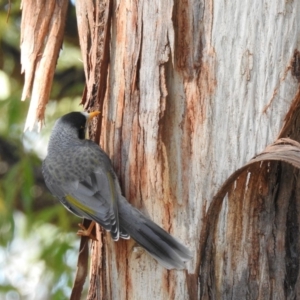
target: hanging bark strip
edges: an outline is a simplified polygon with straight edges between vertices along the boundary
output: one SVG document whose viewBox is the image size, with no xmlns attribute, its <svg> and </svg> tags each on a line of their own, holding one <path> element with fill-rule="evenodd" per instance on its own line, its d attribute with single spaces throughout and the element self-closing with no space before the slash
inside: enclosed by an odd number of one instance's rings
<svg viewBox="0 0 300 300">
<path fill-rule="evenodd" d="M 21 100 L 24 100 L 31 96 L 30 106 L 24 130 L 32 130 L 37 121 L 40 128 L 44 119 L 44 113 L 50 94 L 54 74 L 59 52 L 62 46 L 66 15 L 69 1 L 65 0 L 54 0 L 38 1 L 30 0 L 28 1 L 22 1 L 21 7 L 23 11 L 22 13 L 21 32 L 21 55 L 22 73 L 25 73 L 25 79 L 23 91 Z"/>
<path fill-rule="evenodd" d="M 288 138 L 282 138 L 266 148 L 263 152 L 255 157 L 248 163 L 230 176 L 215 196 L 207 215 L 207 221 L 202 232 L 201 262 L 199 271 L 200 279 L 201 299 L 219 299 L 220 296 L 233 299 L 241 299 L 245 296 L 243 288 L 247 287 L 250 298 L 278 297 L 282 299 L 291 295 L 289 291 L 293 291 L 296 287 L 296 283 L 299 269 L 299 263 L 289 252 L 290 245 L 297 254 L 300 250 L 298 240 L 292 241 L 288 234 L 284 237 L 285 226 L 294 228 L 287 215 L 292 213 L 290 206 L 296 205 L 295 199 L 299 199 L 299 194 L 296 190 L 300 187 L 293 167 L 300 169 L 300 144 Z M 219 228 L 220 218 L 227 218 L 226 228 Z M 227 194 L 227 211 L 221 214 Z M 286 276 L 285 267 L 292 272 L 293 276 Z M 298 266 L 297 270 L 287 266 L 287 264 Z M 269 283 L 269 277 L 274 278 L 273 283 Z M 281 165 L 280 162 L 291 164 L 292 168 L 285 164 Z M 297 214 L 299 208 L 295 207 L 293 211 Z M 294 224 L 298 216 L 293 216 Z M 286 282 L 284 290 L 282 282 Z M 265 263 L 268 268 L 262 268 Z M 218 279 L 215 274 L 219 274 Z"/>
<path fill-rule="evenodd" d="M 80 300 L 83 288 L 84 282 L 85 282 L 88 271 L 88 262 L 89 250 L 88 246 L 89 238 L 84 236 L 81 237 L 79 256 L 78 254 L 77 270 L 70 298 L 70 300 Z M 87 220 L 83 220 L 83 225 L 87 228 L 88 228 L 91 221 Z"/>
</svg>

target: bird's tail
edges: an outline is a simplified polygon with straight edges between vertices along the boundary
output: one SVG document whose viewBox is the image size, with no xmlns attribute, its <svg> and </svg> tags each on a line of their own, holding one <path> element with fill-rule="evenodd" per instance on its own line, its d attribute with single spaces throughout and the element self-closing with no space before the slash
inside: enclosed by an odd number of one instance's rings
<svg viewBox="0 0 300 300">
<path fill-rule="evenodd" d="M 119 201 L 119 216 L 120 228 L 124 230 L 164 267 L 168 269 L 181 269 L 185 268 L 185 262 L 191 259 L 192 255 L 189 249 L 180 243 L 164 230 L 152 221 L 144 216 L 142 213 L 130 205 L 124 197 Z"/>
</svg>

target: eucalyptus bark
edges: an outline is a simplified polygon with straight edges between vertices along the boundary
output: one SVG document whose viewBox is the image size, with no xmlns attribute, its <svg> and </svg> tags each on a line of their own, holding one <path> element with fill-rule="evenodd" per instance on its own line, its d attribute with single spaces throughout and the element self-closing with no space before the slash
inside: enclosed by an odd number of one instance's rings
<svg viewBox="0 0 300 300">
<path fill-rule="evenodd" d="M 187 265 L 187 271 L 168 271 L 162 268 L 131 240 L 114 243 L 105 232 L 98 233 L 99 242 L 93 244 L 92 268 L 89 299 L 174 299 L 221 298 L 228 299 L 290 297 L 298 293 L 297 286 L 299 267 L 299 217 L 297 200 L 298 172 L 284 163 L 274 161 L 254 164 L 232 175 L 232 180 L 221 188 L 223 182 L 235 171 L 279 137 L 293 136 L 296 141 L 300 136 L 284 119 L 287 113 L 290 119 L 298 112 L 299 60 L 296 48 L 299 43 L 299 7 L 296 2 L 252 1 L 230 3 L 219 1 L 196 1 L 97 1 L 93 4 L 77 0 L 77 13 L 80 18 L 79 29 L 87 80 L 87 89 L 83 103 L 87 109 L 100 108 L 102 112 L 101 124 L 93 127 L 91 131 L 110 156 L 120 179 L 124 194 L 133 205 L 144 211 L 157 223 L 184 242 L 194 252 L 194 259 Z M 80 30 L 83 21 L 89 30 Z M 95 13 L 91 15 L 91 5 Z"/>
<path fill-rule="evenodd" d="M 299 90 L 300 70 L 299 35 L 300 21 L 300 7 L 297 1 L 209 1 L 189 0 L 144 1 L 76 0 L 76 6 L 81 49 L 86 78 L 86 87 L 82 101 L 86 110 L 102 110 L 100 122 L 90 127 L 91 138 L 98 141 L 111 158 L 120 180 L 124 195 L 132 204 L 145 212 L 158 224 L 185 243 L 194 252 L 194 258 L 184 271 L 168 271 L 161 267 L 131 240 L 114 243 L 108 234 L 97 228 L 98 242 L 93 242 L 90 278 L 89 299 L 268 299 L 299 298 L 299 258 L 300 250 L 299 227 L 299 173 L 298 169 L 300 94 Z M 58 37 L 61 37 L 63 11 L 55 15 L 60 21 Z M 78 278 L 79 285 L 76 294 L 80 294 L 84 278 Z M 83 265 L 80 257 L 78 267 L 80 272 Z M 44 56 L 39 51 L 35 58 Z M 85 263 L 88 255 L 83 250 Z"/>
</svg>

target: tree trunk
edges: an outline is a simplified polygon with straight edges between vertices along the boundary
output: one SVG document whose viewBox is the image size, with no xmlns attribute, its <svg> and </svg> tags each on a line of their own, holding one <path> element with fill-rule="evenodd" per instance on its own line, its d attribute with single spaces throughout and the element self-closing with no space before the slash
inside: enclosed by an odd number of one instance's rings
<svg viewBox="0 0 300 300">
<path fill-rule="evenodd" d="M 299 186 L 298 171 L 288 164 L 276 161 L 260 163 L 256 161 L 236 175 L 221 188 L 223 183 L 231 174 L 280 137 L 290 137 L 299 141 L 298 131 L 300 56 L 296 49 L 299 44 L 300 7 L 296 1 L 182 1 L 98 1 L 76 0 L 78 23 L 87 83 L 84 101 L 85 109 L 101 108 L 102 120 L 98 126 L 91 128 L 92 137 L 98 141 L 111 158 L 120 180 L 123 192 L 129 202 L 149 215 L 154 221 L 179 239 L 193 251 L 194 257 L 184 271 L 167 271 L 156 262 L 132 240 L 113 242 L 108 233 L 97 231 L 98 242 L 93 242 L 89 299 L 221 299 L 292 298 L 299 293 L 299 257 L 300 251 L 299 228 Z"/>
</svg>

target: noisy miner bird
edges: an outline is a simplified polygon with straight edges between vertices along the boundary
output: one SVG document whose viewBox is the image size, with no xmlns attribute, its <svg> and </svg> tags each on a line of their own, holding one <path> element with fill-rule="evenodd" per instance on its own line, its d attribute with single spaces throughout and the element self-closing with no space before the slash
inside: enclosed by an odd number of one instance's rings
<svg viewBox="0 0 300 300">
<path fill-rule="evenodd" d="M 106 153 L 93 141 L 85 139 L 85 133 L 88 121 L 100 113 L 96 111 L 91 113 L 79 112 L 68 113 L 57 120 L 52 131 L 48 147 L 48 153 L 43 163 L 42 169 L 46 185 L 54 196 L 70 211 L 76 215 L 96 222 L 109 231 L 113 240 L 117 241 L 119 237 L 127 239 L 131 237 L 162 265 L 168 269 L 181 269 L 185 267 L 185 262 L 191 259 L 191 252 L 168 233 L 128 203 L 126 199 L 122 196 L 120 186 L 110 160 Z M 78 232 L 84 234 L 84 229 Z"/>
</svg>

